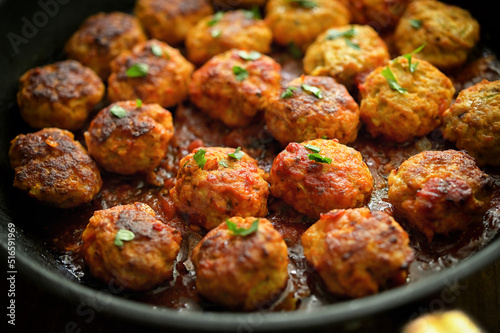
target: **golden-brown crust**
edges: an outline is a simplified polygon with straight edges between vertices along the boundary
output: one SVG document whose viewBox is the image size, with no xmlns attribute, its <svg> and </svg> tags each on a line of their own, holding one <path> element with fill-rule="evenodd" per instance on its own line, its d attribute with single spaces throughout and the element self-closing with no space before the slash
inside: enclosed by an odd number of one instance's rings
<svg viewBox="0 0 500 333">
<path fill-rule="evenodd" d="M 257 60 L 245 60 L 239 55 L 242 50 L 232 49 L 214 57 L 200 68 L 194 72 L 190 86 L 190 99 L 197 107 L 215 119 L 219 119 L 229 127 L 240 127 L 248 125 L 254 118 L 256 114 L 264 110 L 264 105 L 268 96 L 279 89 L 281 77 L 280 71 L 281 66 L 269 56 L 261 55 Z M 239 81 L 233 70 L 236 65 L 248 72 L 248 77 Z"/>
<path fill-rule="evenodd" d="M 265 172 L 259 168 L 256 161 L 245 153 L 239 160 L 228 155 L 234 153 L 234 148 L 209 147 L 197 149 L 180 161 L 175 187 L 169 191 L 178 210 L 189 217 L 190 221 L 209 230 L 214 228 L 228 218 L 235 216 L 248 216 L 263 217 L 267 215 L 267 200 L 269 192 Z M 193 157 L 200 149 L 204 149 L 206 163 L 202 170 Z"/>
<path fill-rule="evenodd" d="M 271 96 L 266 104 L 265 111 L 265 116 L 267 127 L 274 137 L 284 146 L 291 142 L 299 142 L 319 138 L 338 139 L 340 143 L 345 144 L 355 141 L 360 124 L 358 105 L 343 85 L 338 84 L 332 77 L 304 75 L 289 82 L 287 86 Z M 301 88 L 303 83 L 321 89 L 322 98 L 317 97 Z M 280 97 L 291 87 L 296 88 L 290 97 Z"/>
<path fill-rule="evenodd" d="M 174 263 L 180 248 L 181 236 L 180 232 L 163 223 L 155 218 L 155 212 L 148 205 L 141 203 L 117 206 L 108 209 L 95 211 L 82 235 L 82 255 L 93 276 L 107 283 L 111 283 L 129 290 L 140 291 L 148 290 L 163 283 L 172 277 Z M 115 244 L 116 233 L 120 230 L 133 231 L 134 237 L 131 241 L 123 241 L 121 246 Z"/>
<path fill-rule="evenodd" d="M 425 136 L 441 124 L 441 115 L 450 105 L 454 95 L 455 89 L 451 80 L 430 63 L 424 60 L 419 60 L 412 57 L 412 64 L 419 62 L 414 73 L 410 72 L 408 59 L 404 57 L 398 57 L 387 66 L 393 74 L 398 84 L 407 91 L 402 93 L 390 87 L 388 80 L 382 73 L 386 67 L 379 67 L 370 73 L 360 87 L 361 100 L 360 107 L 361 118 L 372 136 L 382 136 L 387 139 L 399 142 L 411 141 L 416 137 Z"/>
<path fill-rule="evenodd" d="M 367 296 L 378 292 L 389 287 L 405 284 L 409 266 L 413 259 L 413 251 L 410 247 L 408 234 L 401 227 L 391 216 L 384 212 L 372 211 L 366 208 L 342 210 L 333 210 L 325 214 L 302 235 L 302 242 L 306 259 L 319 275 L 330 293 L 338 297 L 347 298 L 354 298 Z"/>
<path fill-rule="evenodd" d="M 228 220 L 236 224 L 238 228 L 248 229 L 255 220 L 259 220 L 258 230 L 247 236 L 235 236 L 224 222 L 207 234 L 193 250 L 192 258 L 197 274 L 196 285 L 198 293 L 214 302 L 221 304 L 231 309 L 249 311 L 258 309 L 264 302 L 268 303 L 278 296 L 286 286 L 288 279 L 288 273 L 287 269 L 288 261 L 287 247 L 281 235 L 267 219 L 251 217 L 234 217 Z"/>
<path fill-rule="evenodd" d="M 390 59 L 388 48 L 386 44 L 372 27 L 365 25 L 347 25 L 342 27 L 332 28 L 319 35 L 315 41 L 307 50 L 303 60 L 304 64 L 304 73 L 319 76 L 331 76 L 351 90 L 359 83 L 365 75 L 377 67 L 385 65 Z M 344 34 L 349 31 L 353 32 L 346 37 L 335 37 L 339 34 Z"/>
<path fill-rule="evenodd" d="M 480 25 L 470 14 L 467 10 L 456 6 L 433 0 L 411 1 L 404 14 L 401 18 L 394 32 L 394 43 L 400 54 L 408 54 L 425 43 L 425 47 L 417 56 L 428 61 L 440 69 L 446 69 L 459 66 L 467 60 L 468 55 L 480 38 Z M 413 22 L 419 22 L 418 26 Z"/>
<path fill-rule="evenodd" d="M 405 11 L 408 4 L 411 0 L 339 0 L 349 9 L 352 16 L 351 23 L 366 25 L 371 25 L 376 31 L 386 31 L 392 29 L 398 23 L 400 18 Z"/>
<path fill-rule="evenodd" d="M 21 134 L 12 140 L 9 155 L 11 166 L 15 171 L 14 186 L 26 192 L 31 196 L 45 203 L 62 208 L 72 208 L 90 202 L 101 189 L 102 183 L 99 169 L 80 143 L 74 140 L 73 134 L 69 131 L 56 128 L 46 128 L 34 133 Z"/>
<path fill-rule="evenodd" d="M 444 151 L 425 151 L 411 157 L 390 173 L 388 180 L 389 190 L 388 194 L 389 200 L 395 207 L 397 211 L 431 240 L 435 234 L 442 234 L 447 235 L 453 232 L 465 230 L 469 224 L 480 222 L 490 203 L 493 183 L 491 178 L 477 167 L 472 157 L 461 151 L 448 150 Z"/>
<path fill-rule="evenodd" d="M 140 99 L 145 103 L 157 103 L 164 107 L 171 107 L 177 105 L 187 98 L 190 79 L 194 68 L 192 64 L 185 59 L 178 49 L 170 47 L 168 44 L 157 40 L 149 40 L 146 42 L 138 44 L 130 51 L 125 51 L 119 54 L 111 63 L 111 74 L 108 79 L 108 97 L 113 102 L 124 100 Z M 149 66 L 144 76 L 134 77 L 127 76 L 127 70 L 137 64 L 143 64 Z M 157 56 L 154 52 L 159 52 L 161 49 L 161 54 Z"/>
<path fill-rule="evenodd" d="M 485 165 L 500 166 L 500 120 L 500 81 L 491 81 L 483 80 L 483 81 L 461 91 L 452 105 L 443 115 L 443 136 L 447 139 L 454 142 L 458 148 L 466 150 L 469 154 L 475 158 L 477 164 L 481 166 Z"/>
<path fill-rule="evenodd" d="M 99 13 L 91 16 L 86 19 L 75 33 L 70 37 L 65 46 L 65 52 L 70 59 L 74 59 L 91 68 L 105 81 L 110 72 L 110 61 L 122 51 L 131 49 L 134 45 L 140 42 L 146 41 L 147 38 L 138 19 L 132 15 L 120 12 L 112 12 L 110 13 Z"/>
<path fill-rule="evenodd" d="M 85 139 L 90 155 L 95 158 L 100 167 L 108 171 L 120 174 L 128 175 L 140 172 L 148 172 L 157 167 L 166 153 L 169 142 L 174 133 L 174 130 L 171 113 L 157 104 L 142 104 L 139 108 L 136 101 L 122 101 L 110 105 L 100 111 L 92 121 L 88 130 L 84 133 Z M 126 110 L 124 118 L 119 118 L 110 111 L 115 107 L 120 107 Z"/>
<path fill-rule="evenodd" d="M 269 180 L 271 193 L 276 197 L 282 198 L 286 202 L 291 205 L 298 211 L 307 215 L 312 218 L 319 218 L 320 214 L 333 209 L 351 208 L 360 207 L 369 200 L 373 187 L 373 178 L 360 153 L 354 149 L 339 143 L 335 140 L 316 139 L 297 143 L 290 143 L 275 159 L 271 168 Z M 332 159 L 331 164 L 317 162 L 309 159 L 308 155 L 314 152 L 306 147 L 307 144 L 321 149 L 319 155 Z"/>
<path fill-rule="evenodd" d="M 264 54 L 270 52 L 272 40 L 272 33 L 266 23 L 261 19 L 257 19 L 250 15 L 245 10 L 233 10 L 235 11 L 223 12 L 222 18 L 218 21 L 214 20 L 214 14 L 201 20 L 188 32 L 185 42 L 187 54 L 187 58 L 196 65 L 201 65 L 216 55 L 232 49 L 241 49 L 257 51 Z"/>
<path fill-rule="evenodd" d="M 22 118 L 32 127 L 38 129 L 46 127 L 55 127 L 70 130 L 78 130 L 83 127 L 89 115 L 104 96 L 105 87 L 101 79 L 89 68 L 82 66 L 79 62 L 72 60 L 65 60 L 48 65 L 31 69 L 24 73 L 19 80 L 19 89 L 17 95 L 17 101 Z"/>
<path fill-rule="evenodd" d="M 277 44 L 286 46 L 293 43 L 304 51 L 316 38 L 320 34 L 329 28 L 334 27 L 347 25 L 350 21 L 350 11 L 340 1 L 334 0 L 315 0 L 316 7 L 312 8 L 306 8 L 295 2 L 287 0 L 270 0 L 266 6 L 266 13 L 265 20 L 273 32 L 273 39 Z"/>
<path fill-rule="evenodd" d="M 189 29 L 195 25 L 199 20 L 207 16 L 211 15 L 214 11 L 208 0 L 193 0 L 189 1 L 181 0 L 139 0 L 135 2 L 134 13 L 138 18 L 151 38 L 163 41 L 173 46 L 183 43 Z"/>
</svg>

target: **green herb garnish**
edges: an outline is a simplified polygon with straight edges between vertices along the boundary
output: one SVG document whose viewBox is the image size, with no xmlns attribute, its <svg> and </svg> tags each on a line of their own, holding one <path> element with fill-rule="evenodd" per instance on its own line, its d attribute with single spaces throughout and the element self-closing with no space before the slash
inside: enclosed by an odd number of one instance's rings
<svg viewBox="0 0 500 333">
<path fill-rule="evenodd" d="M 423 24 L 421 20 L 416 19 L 413 19 L 409 20 L 410 25 L 415 29 L 417 29 L 417 30 L 421 28 Z"/>
<path fill-rule="evenodd" d="M 389 67 L 384 68 L 381 73 L 387 81 L 390 87 L 394 90 L 398 91 L 399 93 L 403 93 L 407 91 L 407 89 L 401 87 L 398 83 L 393 73 Z"/>
<path fill-rule="evenodd" d="M 120 229 L 116 234 L 114 242 L 115 245 L 120 247 L 123 246 L 123 242 L 126 241 L 130 241 L 134 239 L 135 238 L 135 234 L 131 231 L 126 229 Z"/>
<path fill-rule="evenodd" d="M 312 160 L 316 162 L 328 164 L 331 164 L 332 160 L 331 158 L 325 157 L 321 155 L 318 153 L 314 153 L 308 155 L 309 160 Z"/>
<path fill-rule="evenodd" d="M 211 32 L 211 36 L 214 38 L 219 38 L 221 36 L 222 32 L 222 30 L 220 29 L 213 29 Z"/>
<path fill-rule="evenodd" d="M 310 144 L 306 144 L 304 147 L 310 150 L 315 153 L 319 153 L 321 150 L 320 148 Z"/>
<path fill-rule="evenodd" d="M 126 117 L 127 113 L 126 109 L 118 105 L 113 105 L 110 109 L 111 114 L 121 119 L 122 118 Z"/>
<path fill-rule="evenodd" d="M 345 41 L 348 46 L 356 50 L 361 50 L 361 49 L 360 45 L 353 42 L 350 39 L 346 38 L 345 37 Z"/>
<path fill-rule="evenodd" d="M 244 14 L 245 18 L 249 19 L 253 19 L 257 20 L 262 19 L 262 17 L 258 6 L 253 6 L 251 10 L 244 10 Z"/>
<path fill-rule="evenodd" d="M 126 75 L 131 78 L 136 77 L 144 77 L 148 74 L 149 68 L 148 64 L 142 63 L 137 63 L 129 67 L 126 71 Z"/>
<path fill-rule="evenodd" d="M 244 152 L 242 150 L 241 152 L 241 147 L 237 147 L 233 153 L 228 154 L 228 156 L 233 158 L 239 160 L 244 156 Z"/>
<path fill-rule="evenodd" d="M 415 72 L 419 62 L 413 63 L 412 65 L 412 55 L 421 51 L 425 46 L 425 44 L 422 45 L 410 53 L 409 54 L 401 55 L 408 60 L 410 72 L 413 73 Z"/>
<path fill-rule="evenodd" d="M 308 93 L 312 94 L 321 100 L 323 97 L 322 91 L 319 88 L 306 84 L 303 83 L 301 86 L 304 91 Z"/>
<path fill-rule="evenodd" d="M 247 60 L 257 60 L 261 58 L 262 54 L 256 51 L 249 51 L 251 52 L 243 51 L 239 51 L 238 54 L 242 59 Z"/>
<path fill-rule="evenodd" d="M 208 27 L 209 26 L 213 26 L 219 22 L 223 17 L 224 16 L 224 12 L 220 11 L 213 15 L 212 19 L 207 22 Z"/>
<path fill-rule="evenodd" d="M 157 44 L 152 44 L 151 47 L 151 52 L 157 57 L 161 57 L 163 54 L 163 50 L 161 46 Z"/>
<path fill-rule="evenodd" d="M 234 66 L 232 70 L 235 75 L 237 80 L 240 81 L 242 81 L 249 77 L 249 72 L 245 69 L 239 66 Z"/>
<path fill-rule="evenodd" d="M 293 96 L 293 91 L 294 91 L 298 89 L 297 87 L 290 86 L 286 88 L 285 92 L 282 93 L 280 97 L 282 99 L 289 98 Z"/>
<path fill-rule="evenodd" d="M 219 166 L 220 165 L 225 168 L 228 168 L 229 167 L 225 160 L 220 160 L 219 162 Z"/>
<path fill-rule="evenodd" d="M 341 31 L 335 30 L 333 29 L 329 30 L 326 36 L 327 41 L 328 40 L 332 40 L 344 37 L 345 38 L 351 38 L 357 34 L 357 31 L 353 28 L 355 27 L 351 27 L 349 30 Z"/>
<path fill-rule="evenodd" d="M 136 106 L 137 108 L 141 108 L 143 104 L 142 100 L 140 99 L 136 99 Z"/>
<path fill-rule="evenodd" d="M 254 221 L 253 221 L 250 227 L 246 229 L 244 228 L 238 228 L 236 223 L 233 222 L 228 219 L 227 218 L 226 222 L 228 229 L 231 233 L 233 235 L 238 236 L 242 236 L 244 237 L 249 235 L 257 231 L 258 230 L 259 222 L 259 218 Z"/>
<path fill-rule="evenodd" d="M 287 0 L 290 2 L 296 3 L 297 5 L 302 7 L 304 8 L 311 9 L 317 7 L 318 5 L 315 1 L 309 0 Z"/>
<path fill-rule="evenodd" d="M 207 161 L 206 162 L 205 156 L 206 150 L 204 149 L 198 149 L 194 155 L 193 154 L 193 158 L 201 170 L 203 170 L 204 167 Z"/>
</svg>

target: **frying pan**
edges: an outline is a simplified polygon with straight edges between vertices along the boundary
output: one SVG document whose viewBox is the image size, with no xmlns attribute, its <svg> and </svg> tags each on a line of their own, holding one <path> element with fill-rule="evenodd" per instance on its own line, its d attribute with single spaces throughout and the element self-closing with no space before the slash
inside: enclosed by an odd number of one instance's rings
<svg viewBox="0 0 500 333">
<path fill-rule="evenodd" d="M 0 88 L 0 224 L 2 260 L 7 256 L 7 235 L 11 226 L 15 224 L 16 269 L 18 273 L 44 287 L 49 292 L 76 304 L 89 300 L 105 298 L 103 313 L 120 320 L 153 328 L 188 331 L 303 331 L 358 320 L 400 307 L 428 296 L 446 287 L 448 282 L 460 280 L 492 263 L 500 257 L 500 240 L 499 236 L 482 250 L 452 267 L 431 275 L 421 280 L 375 295 L 316 308 L 312 311 L 299 311 L 279 313 L 249 313 L 182 312 L 165 308 L 159 308 L 104 293 L 81 284 L 69 274 L 67 268 L 58 262 L 36 234 L 41 227 L 37 223 L 37 216 L 44 209 L 18 193 L 12 186 L 13 173 L 9 166 L 8 151 L 10 140 L 18 134 L 31 131 L 20 118 L 15 102 L 18 78 L 28 69 L 49 63 L 62 57 L 62 47 L 64 43 L 86 17 L 99 11 L 130 11 L 134 4 L 133 0 L 22 0 L 0 0 L 0 66 L 2 73 Z M 482 2 L 458 1 L 446 1 L 468 9 L 479 21 L 482 27 L 482 39 L 495 53 L 500 54 L 500 44 L 493 39 L 500 32 L 500 28 L 496 22 L 495 11 Z"/>
</svg>

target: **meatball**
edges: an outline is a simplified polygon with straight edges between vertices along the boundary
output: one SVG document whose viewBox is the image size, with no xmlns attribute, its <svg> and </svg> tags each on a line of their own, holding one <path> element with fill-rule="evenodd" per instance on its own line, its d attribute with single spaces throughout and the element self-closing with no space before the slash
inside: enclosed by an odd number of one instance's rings
<svg viewBox="0 0 500 333">
<path fill-rule="evenodd" d="M 65 60 L 41 67 L 37 67 L 29 70 L 20 78 L 17 96 L 17 101 L 22 118 L 33 128 L 55 127 L 74 131 L 82 128 L 93 109 L 103 98 L 105 90 L 102 80 L 90 69 L 73 60 Z"/>
<path fill-rule="evenodd" d="M 188 1 L 182 0 L 139 0 L 135 2 L 134 13 L 141 22 L 150 37 L 156 39 L 163 41 L 171 45 L 177 45 L 183 43 L 189 29 L 194 26 L 197 22 L 206 16 L 213 14 L 213 9 L 208 0 L 192 0 Z"/>
<path fill-rule="evenodd" d="M 265 116 L 267 127 L 274 137 L 284 146 L 291 142 L 299 142 L 319 138 L 338 139 L 340 143 L 346 144 L 355 141 L 360 123 L 359 118 L 359 107 L 355 101 L 344 86 L 337 83 L 332 77 L 318 76 L 303 76 L 293 80 L 277 94 L 273 95 L 266 104 L 265 111 Z"/>
<path fill-rule="evenodd" d="M 137 45 L 130 51 L 124 51 L 113 60 L 111 64 L 112 72 L 108 80 L 108 97 L 113 102 L 124 100 L 140 99 L 147 103 L 157 103 L 164 107 L 173 107 L 187 98 L 190 79 L 194 66 L 184 58 L 180 51 L 163 42 L 156 40 L 151 40 Z"/>
<path fill-rule="evenodd" d="M 98 167 L 81 144 L 75 140 L 73 134 L 66 130 L 55 128 L 45 128 L 37 132 L 26 134 L 21 134 L 12 140 L 9 152 L 10 164 L 15 171 L 14 186 L 26 192 L 31 196 L 40 201 L 56 207 L 65 208 L 71 208 L 91 202 L 100 190 L 102 186 L 102 181 Z"/>
<path fill-rule="evenodd" d="M 410 224 L 426 235 L 429 241 L 437 234 L 447 235 L 453 232 L 463 231 L 472 223 L 481 222 L 483 215 L 489 207 L 493 184 L 492 179 L 477 167 L 472 157 L 461 151 L 447 150 L 445 151 L 425 151 L 411 157 L 402 163 L 400 167 L 391 171 L 388 180 L 389 189 L 388 194 L 389 201 L 393 204 L 398 212 L 407 219 Z"/>
<path fill-rule="evenodd" d="M 193 73 L 192 80 L 190 84 L 190 99 L 199 109 L 208 114 L 211 118 L 218 119 L 228 126 L 233 127 L 240 127 L 248 125 L 259 112 L 263 111 L 268 96 L 280 88 L 281 76 L 280 72 L 281 67 L 276 61 L 269 57 L 258 53 L 234 49 L 223 53 L 214 57 Z"/>
<path fill-rule="evenodd" d="M 455 101 L 451 106 L 443 115 L 443 136 L 447 139 L 456 143 L 458 148 L 466 150 L 474 159 L 479 166 L 487 165 L 500 166 L 500 81 L 491 81 L 483 80 L 483 81 L 461 91 Z"/>
<path fill-rule="evenodd" d="M 451 80 L 430 63 L 424 60 L 411 59 L 412 63 L 405 57 L 398 57 L 386 67 L 379 67 L 369 74 L 359 88 L 361 97 L 360 110 L 360 115 L 368 131 L 373 137 L 382 136 L 387 139 L 400 143 L 410 141 L 417 137 L 425 136 L 440 125 L 442 113 L 450 106 L 455 90 Z"/>
<path fill-rule="evenodd" d="M 350 21 L 350 13 L 346 6 L 339 1 L 335 0 L 315 0 L 314 2 L 282 0 L 270 0 L 266 6 L 266 13 L 265 20 L 272 30 L 273 35 L 273 39 L 277 44 L 286 46 L 292 43 L 304 51 L 312 44 L 318 35 L 329 28 L 347 25 Z"/>
<path fill-rule="evenodd" d="M 435 0 L 411 1 L 396 27 L 394 34 L 394 44 L 400 54 L 406 54 L 422 45 L 427 45 L 417 56 L 426 60 L 441 69 L 447 69 L 459 66 L 465 62 L 470 52 L 479 40 L 480 36 L 480 25 L 470 14 L 467 10 Z"/>
<path fill-rule="evenodd" d="M 143 104 L 138 101 L 123 101 L 112 104 L 101 110 L 91 123 L 88 130 L 84 134 L 86 144 L 90 154 L 102 168 L 107 171 L 124 175 L 129 175 L 140 172 L 145 173 L 153 171 L 159 164 L 166 154 L 169 142 L 174 133 L 174 130 L 171 113 L 157 104 Z"/>
<path fill-rule="evenodd" d="M 298 143 L 291 143 L 281 152 L 277 156 L 273 162 L 269 176 L 270 188 L 272 195 L 291 205 L 299 212 L 307 215 L 312 218 L 319 218 L 321 213 L 325 213 L 333 209 L 353 208 L 362 206 L 369 200 L 373 187 L 373 178 L 360 153 L 354 149 L 340 143 L 336 140 L 315 139 Z"/>
<path fill-rule="evenodd" d="M 196 283 L 197 291 L 207 299 L 231 309 L 249 311 L 259 309 L 263 304 L 268 303 L 278 297 L 288 283 L 288 258 L 287 247 L 281 235 L 267 219 L 251 217 L 233 217 L 209 232 L 193 250 L 192 259 L 197 274 Z M 245 230 L 243 236 L 239 231 Z M 248 236 L 245 232 L 251 232 Z"/>
<path fill-rule="evenodd" d="M 187 57 L 190 61 L 197 65 L 201 65 L 216 55 L 232 49 L 243 49 L 256 51 L 262 53 L 269 53 L 272 41 L 272 33 L 270 29 L 264 21 L 254 16 L 251 12 L 243 10 L 235 10 L 227 12 L 218 12 L 213 15 L 200 20 L 193 28 L 188 31 L 185 42 Z"/>
<path fill-rule="evenodd" d="M 226 219 L 235 216 L 246 217 L 250 216 L 263 217 L 267 215 L 267 201 L 269 190 L 265 172 L 259 168 L 255 160 L 239 149 L 219 147 L 208 147 L 206 148 L 198 148 L 180 161 L 175 185 L 170 192 L 177 209 L 193 223 L 199 225 L 208 230 L 215 228 Z"/>
<path fill-rule="evenodd" d="M 349 8 L 352 14 L 352 18 L 351 22 L 353 23 L 365 25 L 366 24 L 372 26 L 377 31 L 387 31 L 395 27 L 407 6 L 412 0 L 339 0 Z"/>
<path fill-rule="evenodd" d="M 99 13 L 91 16 L 86 19 L 75 33 L 70 37 L 65 46 L 65 52 L 70 59 L 74 59 L 91 68 L 105 81 L 110 73 L 110 64 L 111 60 L 124 50 L 131 49 L 135 44 L 145 41 L 147 38 L 138 19 L 129 14 L 118 12 L 113 12 L 109 13 Z"/>
<path fill-rule="evenodd" d="M 181 236 L 180 232 L 163 223 L 155 217 L 155 213 L 151 207 L 143 203 L 135 203 L 127 205 L 116 206 L 111 208 L 95 211 L 82 235 L 83 244 L 82 249 L 83 257 L 93 276 L 107 283 L 112 283 L 128 290 L 139 291 L 149 290 L 163 283 L 172 278 L 174 264 L 180 248 Z"/>
<path fill-rule="evenodd" d="M 406 283 L 408 268 L 414 257 L 413 251 L 409 245 L 409 236 L 394 219 L 386 213 L 378 211 L 371 212 L 367 207 L 353 209 L 337 209 L 326 213 L 303 234 L 301 239 L 304 249 L 304 254 L 308 263 L 313 267 L 330 293 L 340 298 L 357 298 L 374 294 L 384 289 Z"/>
<path fill-rule="evenodd" d="M 306 74 L 321 76 L 331 76 L 340 83 L 345 85 L 349 90 L 353 90 L 366 74 L 378 67 L 386 64 L 390 59 L 388 47 L 374 29 L 366 25 L 349 25 L 341 27 L 332 28 L 320 34 L 313 44 L 307 49 L 304 58 L 304 70 Z"/>
</svg>

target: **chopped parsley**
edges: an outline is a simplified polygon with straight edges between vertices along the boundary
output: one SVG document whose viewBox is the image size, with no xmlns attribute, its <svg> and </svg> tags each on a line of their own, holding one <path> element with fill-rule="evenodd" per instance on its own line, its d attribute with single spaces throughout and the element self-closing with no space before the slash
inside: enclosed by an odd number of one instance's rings
<svg viewBox="0 0 500 333">
<path fill-rule="evenodd" d="M 218 23 L 223 17 L 224 16 L 224 12 L 220 11 L 213 15 L 212 19 L 207 22 L 207 25 L 211 27 Z"/>
<path fill-rule="evenodd" d="M 226 164 L 226 160 L 220 160 L 219 163 L 219 165 L 225 168 L 228 168 L 229 167 L 227 163 Z"/>
<path fill-rule="evenodd" d="M 242 59 L 247 60 L 257 60 L 261 58 L 262 54 L 256 51 L 249 51 L 251 52 L 243 51 L 239 51 L 238 54 Z"/>
<path fill-rule="evenodd" d="M 204 149 L 198 149 L 194 155 L 193 158 L 199 167 L 199 168 L 203 170 L 204 167 L 207 161 L 206 162 L 205 156 L 206 150 Z"/>
<path fill-rule="evenodd" d="M 242 81 L 249 77 L 249 72 L 245 69 L 239 66 L 234 66 L 232 70 L 235 75 L 237 80 L 240 81 Z"/>
<path fill-rule="evenodd" d="M 318 5 L 316 1 L 308 0 L 288 0 L 288 1 L 296 4 L 304 8 L 311 9 L 317 7 L 318 7 Z"/>
<path fill-rule="evenodd" d="M 215 38 L 219 38 L 221 36 L 222 32 L 222 30 L 220 29 L 212 29 L 211 34 L 212 37 Z"/>
<path fill-rule="evenodd" d="M 421 51 L 425 46 L 425 44 L 422 45 L 410 53 L 408 54 L 403 55 L 402 57 L 406 58 L 408 61 L 410 72 L 413 73 L 415 72 L 419 62 L 413 63 L 412 62 L 412 55 Z"/>
<path fill-rule="evenodd" d="M 149 68 L 148 64 L 142 63 L 137 63 L 129 67 L 126 71 L 126 75 L 131 78 L 136 77 L 144 77 L 148 74 Z"/>
<path fill-rule="evenodd" d="M 239 160 L 244 156 L 244 152 L 242 150 L 241 152 L 241 147 L 237 147 L 233 153 L 228 154 L 228 156 L 233 158 Z"/>
<path fill-rule="evenodd" d="M 113 105 L 110 109 L 110 113 L 118 118 L 123 118 L 127 116 L 127 110 L 122 107 L 118 105 Z"/>
<path fill-rule="evenodd" d="M 163 54 L 163 50 L 161 46 L 157 44 L 152 44 L 151 47 L 151 52 L 157 57 L 161 57 Z"/>
<path fill-rule="evenodd" d="M 126 241 L 130 241 L 134 239 L 135 238 L 135 234 L 131 231 L 126 229 L 120 229 L 116 234 L 114 241 L 114 243 L 115 245 L 120 247 L 123 246 L 123 242 Z"/>
<path fill-rule="evenodd" d="M 410 20 L 409 21 L 409 22 L 411 26 L 412 27 L 417 30 L 421 28 L 422 28 L 423 22 L 420 20 L 416 19 L 412 19 Z"/>
<path fill-rule="evenodd" d="M 313 86 L 303 83 L 301 86 L 304 91 L 313 95 L 320 99 L 324 98 L 323 97 L 323 95 L 321 89 L 317 88 L 318 87 Z"/>
<path fill-rule="evenodd" d="M 244 14 L 245 18 L 249 19 L 253 19 L 257 20 L 262 19 L 262 17 L 258 6 L 253 6 L 251 10 L 244 10 Z"/>
<path fill-rule="evenodd" d="M 356 50 L 361 50 L 361 49 L 360 45 L 353 42 L 349 39 L 345 38 L 345 41 L 348 46 Z"/>
<path fill-rule="evenodd" d="M 329 30 L 326 36 L 326 40 L 333 40 L 341 38 L 344 38 L 345 41 L 348 46 L 356 50 L 361 50 L 361 48 L 359 44 L 353 42 L 351 39 L 353 37 L 357 34 L 357 31 L 353 28 L 355 27 L 351 27 L 350 29 L 343 31 L 334 30 L 334 29 Z"/>
<path fill-rule="evenodd" d="M 140 99 L 136 99 L 136 106 L 137 108 L 141 108 L 143 104 L 142 100 Z"/>
<path fill-rule="evenodd" d="M 283 99 L 289 98 L 293 96 L 293 91 L 297 90 L 299 88 L 292 86 L 288 86 L 285 91 L 281 94 L 280 98 Z"/>
<path fill-rule="evenodd" d="M 403 93 L 407 91 L 408 90 L 404 88 L 399 85 L 393 73 L 389 67 L 384 68 L 381 73 L 387 81 L 390 87 L 394 90 L 398 91 L 399 93 Z"/>
<path fill-rule="evenodd" d="M 331 158 L 325 157 L 321 155 L 318 153 L 314 153 L 308 155 L 309 160 L 312 160 L 316 162 L 328 164 L 331 164 L 332 160 Z"/>
<path fill-rule="evenodd" d="M 226 223 L 226 224 L 228 228 L 232 235 L 237 236 L 242 236 L 244 237 L 249 235 L 257 231 L 259 226 L 259 219 L 254 220 L 249 228 L 238 228 L 236 223 L 233 222 L 228 219 L 227 218 Z"/>
<path fill-rule="evenodd" d="M 320 148 L 310 144 L 306 144 L 304 147 L 310 150 L 315 153 L 319 153 L 321 150 Z"/>
</svg>

